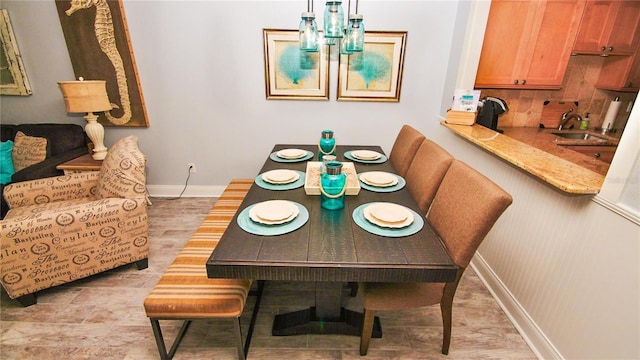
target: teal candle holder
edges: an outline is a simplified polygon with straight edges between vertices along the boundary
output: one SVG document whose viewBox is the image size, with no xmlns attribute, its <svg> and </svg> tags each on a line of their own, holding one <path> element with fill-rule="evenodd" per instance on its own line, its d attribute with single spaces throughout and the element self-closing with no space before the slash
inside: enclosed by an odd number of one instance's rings
<svg viewBox="0 0 640 360">
<path fill-rule="evenodd" d="M 342 171 L 342 163 L 337 161 L 326 162 L 326 171 L 321 176 L 321 184 L 320 188 L 321 192 L 321 207 L 328 210 L 336 210 L 344 208 L 346 185 L 346 175 Z"/>
<path fill-rule="evenodd" d="M 318 145 L 318 161 L 322 161 L 323 155 L 336 155 L 336 144 L 335 140 L 333 136 L 334 134 L 332 130 L 323 130 Z"/>
</svg>

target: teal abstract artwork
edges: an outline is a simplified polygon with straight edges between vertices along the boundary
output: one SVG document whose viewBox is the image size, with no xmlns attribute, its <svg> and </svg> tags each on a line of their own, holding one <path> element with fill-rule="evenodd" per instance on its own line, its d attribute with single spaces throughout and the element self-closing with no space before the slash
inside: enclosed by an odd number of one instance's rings
<svg viewBox="0 0 640 360">
<path fill-rule="evenodd" d="M 302 51 L 299 48 L 297 45 L 290 45 L 285 48 L 278 59 L 278 68 L 280 73 L 282 74 L 294 84 L 299 84 L 303 79 L 315 76 L 314 72 L 317 68 L 317 61 L 312 54 Z"/>
<path fill-rule="evenodd" d="M 371 83 L 389 77 L 391 69 L 391 63 L 387 58 L 382 55 L 372 51 L 365 51 L 360 56 L 354 57 L 353 61 L 350 64 L 350 71 L 353 71 L 359 74 L 363 79 L 365 84 L 365 88 L 368 89 Z"/>
</svg>

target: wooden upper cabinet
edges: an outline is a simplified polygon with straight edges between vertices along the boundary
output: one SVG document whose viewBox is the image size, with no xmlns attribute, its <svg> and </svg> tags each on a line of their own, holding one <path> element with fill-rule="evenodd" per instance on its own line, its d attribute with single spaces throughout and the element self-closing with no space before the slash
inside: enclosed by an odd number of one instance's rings
<svg viewBox="0 0 640 360">
<path fill-rule="evenodd" d="M 631 56 L 609 56 L 605 58 L 599 74 L 599 78 L 595 85 L 596 88 L 610 90 L 628 92 L 635 92 L 640 90 L 640 46 L 638 46 L 635 55 Z"/>
<path fill-rule="evenodd" d="M 544 0 L 538 1 L 492 0 L 475 84 L 476 88 L 558 89 L 561 87 L 581 17 L 585 4 L 584 0 Z"/>
<path fill-rule="evenodd" d="M 640 40 L 640 0 L 593 0 L 587 2 L 573 49 L 575 54 L 628 55 L 633 54 Z"/>
</svg>

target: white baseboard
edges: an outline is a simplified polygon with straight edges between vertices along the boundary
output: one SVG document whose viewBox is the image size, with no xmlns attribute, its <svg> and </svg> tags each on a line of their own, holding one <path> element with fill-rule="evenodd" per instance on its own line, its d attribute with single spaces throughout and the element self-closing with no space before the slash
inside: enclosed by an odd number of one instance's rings
<svg viewBox="0 0 640 360">
<path fill-rule="evenodd" d="M 147 190 L 150 197 L 169 197 L 171 198 L 178 197 L 183 190 L 184 190 L 182 197 L 219 197 L 227 186 L 200 186 L 190 185 L 185 189 L 184 186 L 174 185 L 148 185 Z"/>
<path fill-rule="evenodd" d="M 472 266 L 481 280 L 489 290 L 500 306 L 535 354 L 540 359 L 555 359 L 562 360 L 563 358 L 560 353 L 504 284 L 497 276 L 478 252 L 471 261 Z"/>
</svg>

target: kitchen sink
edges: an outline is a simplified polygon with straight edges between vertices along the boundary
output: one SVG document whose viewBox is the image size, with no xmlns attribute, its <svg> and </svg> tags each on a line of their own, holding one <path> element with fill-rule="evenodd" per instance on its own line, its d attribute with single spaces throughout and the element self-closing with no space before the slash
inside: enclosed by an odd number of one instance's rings
<svg viewBox="0 0 640 360">
<path fill-rule="evenodd" d="M 587 132 L 553 132 L 552 134 L 556 136 L 568 139 L 583 140 L 598 140 L 604 142 L 608 141 L 607 140 L 606 138 L 600 137 Z"/>
</svg>

